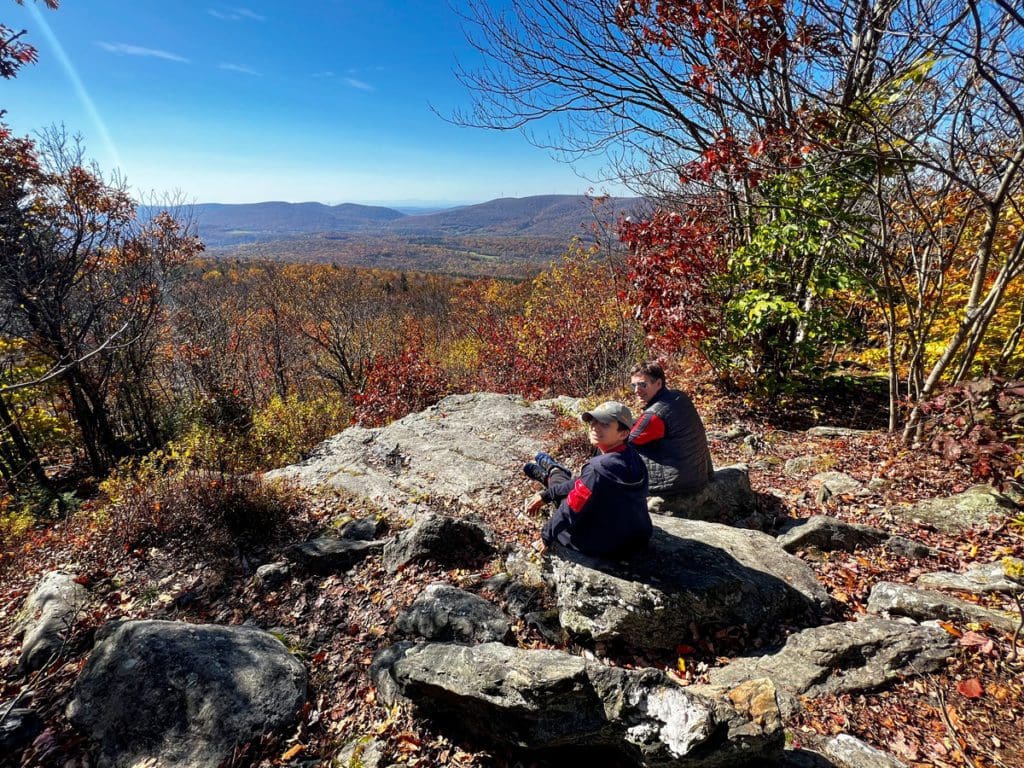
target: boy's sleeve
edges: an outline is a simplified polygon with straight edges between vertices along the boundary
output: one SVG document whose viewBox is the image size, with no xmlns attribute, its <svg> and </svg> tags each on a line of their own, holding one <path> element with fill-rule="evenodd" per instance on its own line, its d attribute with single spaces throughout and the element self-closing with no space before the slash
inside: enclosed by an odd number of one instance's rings
<svg viewBox="0 0 1024 768">
<path fill-rule="evenodd" d="M 580 476 L 574 480 L 573 484 L 566 497 L 566 504 L 576 517 L 585 511 L 586 507 L 592 496 L 598 481 L 598 476 L 589 462 L 584 467 Z"/>
</svg>

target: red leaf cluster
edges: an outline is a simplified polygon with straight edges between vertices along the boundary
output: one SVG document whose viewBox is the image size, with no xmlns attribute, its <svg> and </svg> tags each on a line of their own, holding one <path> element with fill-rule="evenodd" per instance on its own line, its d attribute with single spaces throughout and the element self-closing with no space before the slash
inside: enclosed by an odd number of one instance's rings
<svg viewBox="0 0 1024 768">
<path fill-rule="evenodd" d="M 976 479 L 999 483 L 1013 479 L 1019 471 L 1024 453 L 1024 382 L 993 377 L 977 379 L 948 389 L 922 406 L 927 418 L 924 428 L 925 443 L 931 451 L 943 456 L 949 461 L 968 466 Z"/>
<path fill-rule="evenodd" d="M 637 315 L 652 346 L 660 351 L 669 351 L 688 346 L 695 347 L 708 338 L 719 320 L 721 308 L 715 289 L 715 280 L 724 273 L 726 267 L 723 247 L 724 229 L 711 213 L 686 219 L 681 213 L 659 210 L 650 219 L 637 222 L 623 220 L 619 225 L 619 237 L 630 249 L 628 263 L 630 270 L 631 298 L 637 308 Z"/>
</svg>

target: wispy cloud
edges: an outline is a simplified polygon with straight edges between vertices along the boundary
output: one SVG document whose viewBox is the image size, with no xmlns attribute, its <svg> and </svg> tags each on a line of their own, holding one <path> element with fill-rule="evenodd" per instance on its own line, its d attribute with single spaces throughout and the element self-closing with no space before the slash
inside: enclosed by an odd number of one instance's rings
<svg viewBox="0 0 1024 768">
<path fill-rule="evenodd" d="M 244 7 L 236 7 L 222 10 L 213 8 L 207 9 L 207 13 L 212 16 L 219 19 L 229 21 L 239 21 L 245 19 L 262 22 L 266 20 L 266 17 Z"/>
<path fill-rule="evenodd" d="M 320 71 L 312 74 L 311 77 L 320 79 L 331 78 L 335 76 L 335 73 L 332 71 Z"/>
<path fill-rule="evenodd" d="M 374 87 L 370 84 L 355 78 L 348 77 L 344 78 L 344 82 L 351 87 L 357 89 L 367 91 L 373 91 Z"/>
<path fill-rule="evenodd" d="M 124 43 L 113 43 L 98 41 L 97 44 L 102 49 L 115 54 L 158 58 L 170 61 L 184 63 L 188 63 L 189 59 L 173 53 L 157 49 L 153 49 Z"/>
<path fill-rule="evenodd" d="M 219 68 L 224 70 L 249 75 L 258 76 L 261 74 L 257 71 L 245 66 L 229 63 L 220 63 Z"/>
</svg>

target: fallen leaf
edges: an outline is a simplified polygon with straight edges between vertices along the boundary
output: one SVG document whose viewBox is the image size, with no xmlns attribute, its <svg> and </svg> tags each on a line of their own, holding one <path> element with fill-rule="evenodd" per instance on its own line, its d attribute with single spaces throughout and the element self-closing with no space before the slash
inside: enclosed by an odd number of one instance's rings
<svg viewBox="0 0 1024 768">
<path fill-rule="evenodd" d="M 956 687 L 957 691 L 967 698 L 972 699 L 980 698 L 984 693 L 984 689 L 978 678 L 972 678 L 957 683 Z"/>
<path fill-rule="evenodd" d="M 302 752 L 306 747 L 302 744 L 295 744 L 283 753 L 280 759 L 287 762 Z"/>
</svg>

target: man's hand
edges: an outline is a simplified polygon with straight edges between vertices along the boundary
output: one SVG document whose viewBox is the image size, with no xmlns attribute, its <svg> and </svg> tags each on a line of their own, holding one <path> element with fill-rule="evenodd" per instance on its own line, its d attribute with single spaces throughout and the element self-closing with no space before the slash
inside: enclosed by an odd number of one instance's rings
<svg viewBox="0 0 1024 768">
<path fill-rule="evenodd" d="M 540 510 L 545 503 L 540 493 L 536 493 L 524 502 L 524 512 L 530 515 L 534 514 Z"/>
</svg>

